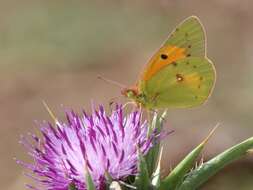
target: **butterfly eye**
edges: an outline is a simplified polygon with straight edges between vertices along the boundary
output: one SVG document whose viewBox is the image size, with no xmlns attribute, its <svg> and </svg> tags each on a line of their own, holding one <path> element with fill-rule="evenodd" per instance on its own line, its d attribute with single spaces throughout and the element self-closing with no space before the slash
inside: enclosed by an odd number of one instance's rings
<svg viewBox="0 0 253 190">
<path fill-rule="evenodd" d="M 161 58 L 165 60 L 166 59 L 169 57 L 165 54 L 161 54 Z"/>
</svg>

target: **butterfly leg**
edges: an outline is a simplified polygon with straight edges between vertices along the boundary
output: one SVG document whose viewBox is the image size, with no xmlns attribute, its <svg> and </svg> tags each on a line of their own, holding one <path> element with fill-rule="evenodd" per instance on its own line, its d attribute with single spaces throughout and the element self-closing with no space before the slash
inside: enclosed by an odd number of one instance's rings
<svg viewBox="0 0 253 190">
<path fill-rule="evenodd" d="M 153 105 L 153 107 L 156 106 L 156 105 L 157 101 L 156 103 L 158 96 L 159 98 L 160 93 L 156 93 L 151 99 L 151 101 Z"/>
<path fill-rule="evenodd" d="M 127 107 L 126 106 L 131 104 L 134 105 L 135 109 L 137 107 L 139 110 L 141 107 L 141 106 L 135 102 L 131 101 L 128 102 L 123 105 L 123 108 Z"/>
</svg>

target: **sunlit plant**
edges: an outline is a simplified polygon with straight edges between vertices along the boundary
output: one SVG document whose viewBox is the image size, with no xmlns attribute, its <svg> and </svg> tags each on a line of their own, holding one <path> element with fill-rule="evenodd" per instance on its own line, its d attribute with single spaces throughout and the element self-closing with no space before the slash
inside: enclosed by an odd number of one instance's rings
<svg viewBox="0 0 253 190">
<path fill-rule="evenodd" d="M 35 186 L 28 184 L 26 186 L 31 189 L 66 190 L 95 190 L 114 189 L 118 190 L 123 189 L 136 189 L 147 190 L 151 189 L 164 190 L 195 190 L 225 166 L 235 160 L 245 155 L 253 146 L 253 137 L 229 149 L 210 160 L 195 167 L 196 163 L 201 152 L 214 130 L 176 166 L 168 173 L 166 177 L 161 178 L 161 169 L 160 162 L 162 158 L 162 151 L 161 140 L 164 138 L 169 138 L 168 131 L 163 130 L 163 123 L 166 112 L 160 114 L 154 113 L 152 121 L 149 124 L 143 117 L 142 112 L 138 109 L 129 113 L 123 110 L 122 106 L 117 106 L 108 116 L 102 106 L 97 110 L 93 110 L 92 114 L 83 113 L 79 115 L 73 111 L 66 112 L 66 118 L 67 122 L 61 122 L 55 118 L 54 123 L 45 122 L 41 123 L 39 128 L 42 135 L 41 138 L 32 134 L 22 137 L 20 142 L 25 146 L 34 163 L 28 163 L 18 160 L 17 162 L 29 170 L 26 175 L 35 180 Z"/>
</svg>

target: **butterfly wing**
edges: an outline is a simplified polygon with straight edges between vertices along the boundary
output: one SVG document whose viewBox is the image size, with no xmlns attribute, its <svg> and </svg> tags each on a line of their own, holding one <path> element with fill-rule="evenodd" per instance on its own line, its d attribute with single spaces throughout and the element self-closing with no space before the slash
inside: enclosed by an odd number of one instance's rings
<svg viewBox="0 0 253 190">
<path fill-rule="evenodd" d="M 198 18 L 194 16 L 191 16 L 181 23 L 169 36 L 169 37 L 158 51 L 151 59 L 144 70 L 143 74 L 141 76 L 140 81 L 145 81 L 149 80 L 152 76 L 166 65 L 171 64 L 175 61 L 182 59 L 186 57 L 205 57 L 205 32 L 203 27 Z"/>
<path fill-rule="evenodd" d="M 202 57 L 189 57 L 187 58 L 176 61 L 172 64 L 170 64 L 165 67 L 152 76 L 148 81 L 141 86 L 142 93 L 144 94 L 146 101 L 145 107 L 151 108 L 186 107 L 191 107 L 199 105 L 203 103 L 207 99 L 211 92 L 215 82 L 215 70 L 213 65 L 209 59 Z"/>
</svg>

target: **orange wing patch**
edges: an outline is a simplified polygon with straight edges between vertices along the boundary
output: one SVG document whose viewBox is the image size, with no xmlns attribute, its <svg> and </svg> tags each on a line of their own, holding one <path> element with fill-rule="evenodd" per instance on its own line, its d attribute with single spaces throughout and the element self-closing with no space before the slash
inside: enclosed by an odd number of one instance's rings
<svg viewBox="0 0 253 190">
<path fill-rule="evenodd" d="M 201 82 L 200 79 L 199 74 L 195 73 L 191 73 L 193 74 L 189 74 L 184 77 L 185 78 L 185 82 L 188 83 L 189 87 L 193 88 L 197 88 L 200 87 Z"/>
<path fill-rule="evenodd" d="M 171 64 L 178 60 L 186 57 L 186 50 L 185 48 L 181 48 L 174 46 L 164 46 L 153 56 L 149 62 L 147 67 L 143 74 L 142 78 L 143 80 L 147 80 L 149 79 L 156 73 L 164 67 L 169 64 Z"/>
</svg>

